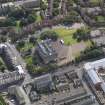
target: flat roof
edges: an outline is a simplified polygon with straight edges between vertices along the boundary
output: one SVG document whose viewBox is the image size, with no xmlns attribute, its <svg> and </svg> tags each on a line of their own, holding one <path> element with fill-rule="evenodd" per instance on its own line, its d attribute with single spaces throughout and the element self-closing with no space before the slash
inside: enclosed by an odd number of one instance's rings
<svg viewBox="0 0 105 105">
<path fill-rule="evenodd" d="M 91 69 L 92 70 L 88 70 L 87 72 L 93 83 L 95 85 L 102 82 L 95 70 Z"/>
<path fill-rule="evenodd" d="M 89 62 L 84 65 L 84 69 L 86 70 L 93 69 L 99 69 L 101 67 L 105 67 L 105 58 L 99 60 L 97 60 L 93 62 Z"/>
<path fill-rule="evenodd" d="M 101 85 L 101 87 L 104 93 L 105 93 L 105 83 L 104 81 Z"/>
<path fill-rule="evenodd" d="M 43 40 L 42 42 L 38 43 L 38 46 L 41 51 L 44 55 L 50 56 L 54 54 L 55 54 L 55 50 L 53 48 L 51 44 L 51 39 L 46 39 L 48 40 Z"/>
</svg>

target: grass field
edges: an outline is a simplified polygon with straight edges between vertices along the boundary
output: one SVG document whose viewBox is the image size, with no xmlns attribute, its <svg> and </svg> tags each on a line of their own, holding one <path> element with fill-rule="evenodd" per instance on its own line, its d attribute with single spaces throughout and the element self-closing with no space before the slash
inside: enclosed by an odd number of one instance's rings
<svg viewBox="0 0 105 105">
<path fill-rule="evenodd" d="M 16 21 L 16 31 L 19 32 L 20 28 L 20 21 Z"/>
<path fill-rule="evenodd" d="M 0 96 L 0 105 L 7 105 L 5 101 L 1 95 Z"/>
<path fill-rule="evenodd" d="M 33 56 L 28 56 L 24 58 L 26 59 L 25 60 L 27 64 L 33 64 L 32 57 Z"/>
<path fill-rule="evenodd" d="M 92 46 L 92 42 L 89 40 L 85 42 L 85 43 L 87 47 L 91 47 Z"/>
<path fill-rule="evenodd" d="M 99 2 L 99 0 L 90 0 L 90 2 Z"/>
<path fill-rule="evenodd" d="M 25 46 L 20 50 L 25 51 L 26 51 L 34 47 L 32 43 L 25 43 Z"/>
<path fill-rule="evenodd" d="M 97 22 L 105 22 L 105 17 L 100 15 L 98 16 L 96 16 L 95 19 Z"/>
<path fill-rule="evenodd" d="M 55 31 L 59 36 L 59 38 L 63 39 L 65 44 L 65 45 L 69 45 L 77 43 L 77 40 L 75 39 L 73 39 L 73 34 L 77 31 L 75 29 L 71 29 L 70 31 L 70 29 L 62 28 L 56 28 L 58 29 L 53 29 L 53 31 Z"/>
<path fill-rule="evenodd" d="M 37 15 L 36 22 L 38 22 L 42 21 L 42 19 L 40 15 L 40 12 L 37 12 Z"/>
</svg>

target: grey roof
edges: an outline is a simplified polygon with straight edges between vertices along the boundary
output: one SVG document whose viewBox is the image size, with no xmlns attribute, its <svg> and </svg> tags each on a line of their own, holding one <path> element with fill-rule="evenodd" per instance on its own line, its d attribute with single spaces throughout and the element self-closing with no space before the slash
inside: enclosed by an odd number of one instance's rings
<svg viewBox="0 0 105 105">
<path fill-rule="evenodd" d="M 98 69 L 101 67 L 103 67 L 104 69 L 105 65 L 105 58 L 102 59 L 98 60 L 97 60 L 93 62 L 89 62 L 84 65 L 84 68 L 85 70 Z"/>
<path fill-rule="evenodd" d="M 86 9 L 88 13 L 100 12 L 101 11 L 100 7 L 95 7 L 93 8 L 88 8 Z"/>
<path fill-rule="evenodd" d="M 25 63 L 24 63 L 22 58 L 21 57 L 19 53 L 16 49 L 15 46 L 9 43 L 2 43 L 4 44 L 0 44 L 0 53 L 3 54 L 5 59 L 8 63 L 9 64 L 14 67 L 21 65 L 24 70 L 25 67 Z"/>
<path fill-rule="evenodd" d="M 92 30 L 90 33 L 91 37 L 94 37 L 101 36 L 101 31 L 99 30 Z"/>
<path fill-rule="evenodd" d="M 35 82 L 38 84 L 40 84 L 46 82 L 52 81 L 52 79 L 51 74 L 46 74 L 44 75 L 43 75 L 39 77 L 35 78 Z"/>
<path fill-rule="evenodd" d="M 27 7 L 28 6 L 28 7 L 31 7 L 32 6 L 33 9 L 33 5 L 35 8 L 36 6 L 40 6 L 40 0 L 24 0 L 24 1 L 16 1 L 16 2 L 14 2 L 14 3 L 16 6 L 26 6 Z M 34 4 L 34 5 L 33 4 Z"/>
<path fill-rule="evenodd" d="M 51 41 L 52 40 L 48 39 L 43 41 L 39 43 L 38 42 L 38 46 L 41 52 L 46 56 L 50 56 L 54 54 L 55 54 L 55 50 L 54 50 L 51 45 Z"/>
<path fill-rule="evenodd" d="M 51 74 L 47 74 L 43 75 L 39 77 L 34 79 L 33 83 L 34 87 L 38 90 L 42 90 L 46 88 L 53 89 L 54 87 L 54 85 L 52 79 Z"/>
<path fill-rule="evenodd" d="M 16 71 L 15 71 L 8 73 L 4 73 L 0 75 L 0 86 L 9 84 L 22 79 L 26 76 L 25 75 L 21 75 Z"/>
<path fill-rule="evenodd" d="M 104 93 L 105 93 L 105 83 L 104 81 L 101 85 L 101 87 Z"/>
<path fill-rule="evenodd" d="M 88 70 L 87 72 L 93 83 L 95 85 L 102 82 L 95 70 L 91 69 L 92 70 Z"/>
</svg>

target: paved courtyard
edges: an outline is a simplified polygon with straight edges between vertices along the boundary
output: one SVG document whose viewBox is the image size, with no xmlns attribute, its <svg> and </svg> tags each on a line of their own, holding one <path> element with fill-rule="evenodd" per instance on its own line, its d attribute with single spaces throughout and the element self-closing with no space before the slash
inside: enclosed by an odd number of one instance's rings
<svg viewBox="0 0 105 105">
<path fill-rule="evenodd" d="M 75 59 L 75 57 L 79 55 L 81 51 L 83 51 L 87 46 L 85 42 L 82 42 L 67 46 L 66 45 L 62 45 L 59 40 L 57 42 L 53 42 L 53 44 L 52 44 L 58 55 L 57 61 L 59 66 L 63 65 Z"/>
</svg>

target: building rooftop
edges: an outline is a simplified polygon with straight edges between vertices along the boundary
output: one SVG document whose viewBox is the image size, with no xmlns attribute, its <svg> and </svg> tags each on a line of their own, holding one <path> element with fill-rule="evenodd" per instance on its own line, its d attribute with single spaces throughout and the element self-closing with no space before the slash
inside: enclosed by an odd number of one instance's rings
<svg viewBox="0 0 105 105">
<path fill-rule="evenodd" d="M 38 44 L 39 47 L 42 52 L 45 56 L 49 56 L 54 55 L 52 54 L 56 52 L 55 51 L 52 47 L 51 44 L 51 40 L 49 39 L 47 40 L 45 40 L 39 43 Z"/>
<path fill-rule="evenodd" d="M 26 76 L 24 75 L 20 75 L 17 71 L 13 71 L 13 72 L 1 74 L 0 77 L 0 86 L 4 86 L 2 85 L 6 86 L 5 85 L 13 83 L 22 79 Z"/>
<path fill-rule="evenodd" d="M 100 30 L 94 30 L 90 32 L 91 37 L 98 37 L 102 35 L 100 34 L 102 34 Z"/>
<path fill-rule="evenodd" d="M 39 89 L 45 87 L 47 86 L 45 85 L 49 86 L 47 85 L 52 85 L 48 83 L 52 83 L 52 79 L 51 74 L 46 74 L 44 75 L 43 75 L 39 77 L 35 78 L 33 82 L 35 86 Z"/>
<path fill-rule="evenodd" d="M 102 79 L 98 76 L 97 72 L 94 72 L 96 71 L 92 69 L 87 71 L 89 76 L 92 80 L 94 84 L 95 85 L 102 82 Z"/>
<path fill-rule="evenodd" d="M 98 68 L 103 67 L 104 69 L 105 65 L 105 58 L 92 62 L 89 62 L 84 65 L 84 69 L 86 70 L 93 69 L 100 69 Z"/>
<path fill-rule="evenodd" d="M 4 43 L 4 44 L 0 44 L 0 48 L 2 50 L 3 49 L 3 51 L 1 53 L 3 54 L 6 61 L 8 61 L 10 63 L 10 65 L 12 65 L 12 66 L 18 66 L 20 68 L 20 66 L 19 65 L 21 65 L 23 68 L 25 67 L 25 63 L 23 61 L 18 51 L 16 50 L 15 46 L 10 44 L 10 43 Z M 4 48 L 4 49 L 3 49 Z M 11 61 L 11 62 L 10 62 Z"/>
<path fill-rule="evenodd" d="M 86 72 L 85 76 L 88 82 L 90 83 L 93 90 L 98 98 L 100 103 L 105 104 L 105 98 L 104 100 L 105 92 L 105 58 L 103 59 L 102 59 L 95 61 L 86 63 L 84 66 L 85 74 Z"/>
</svg>

